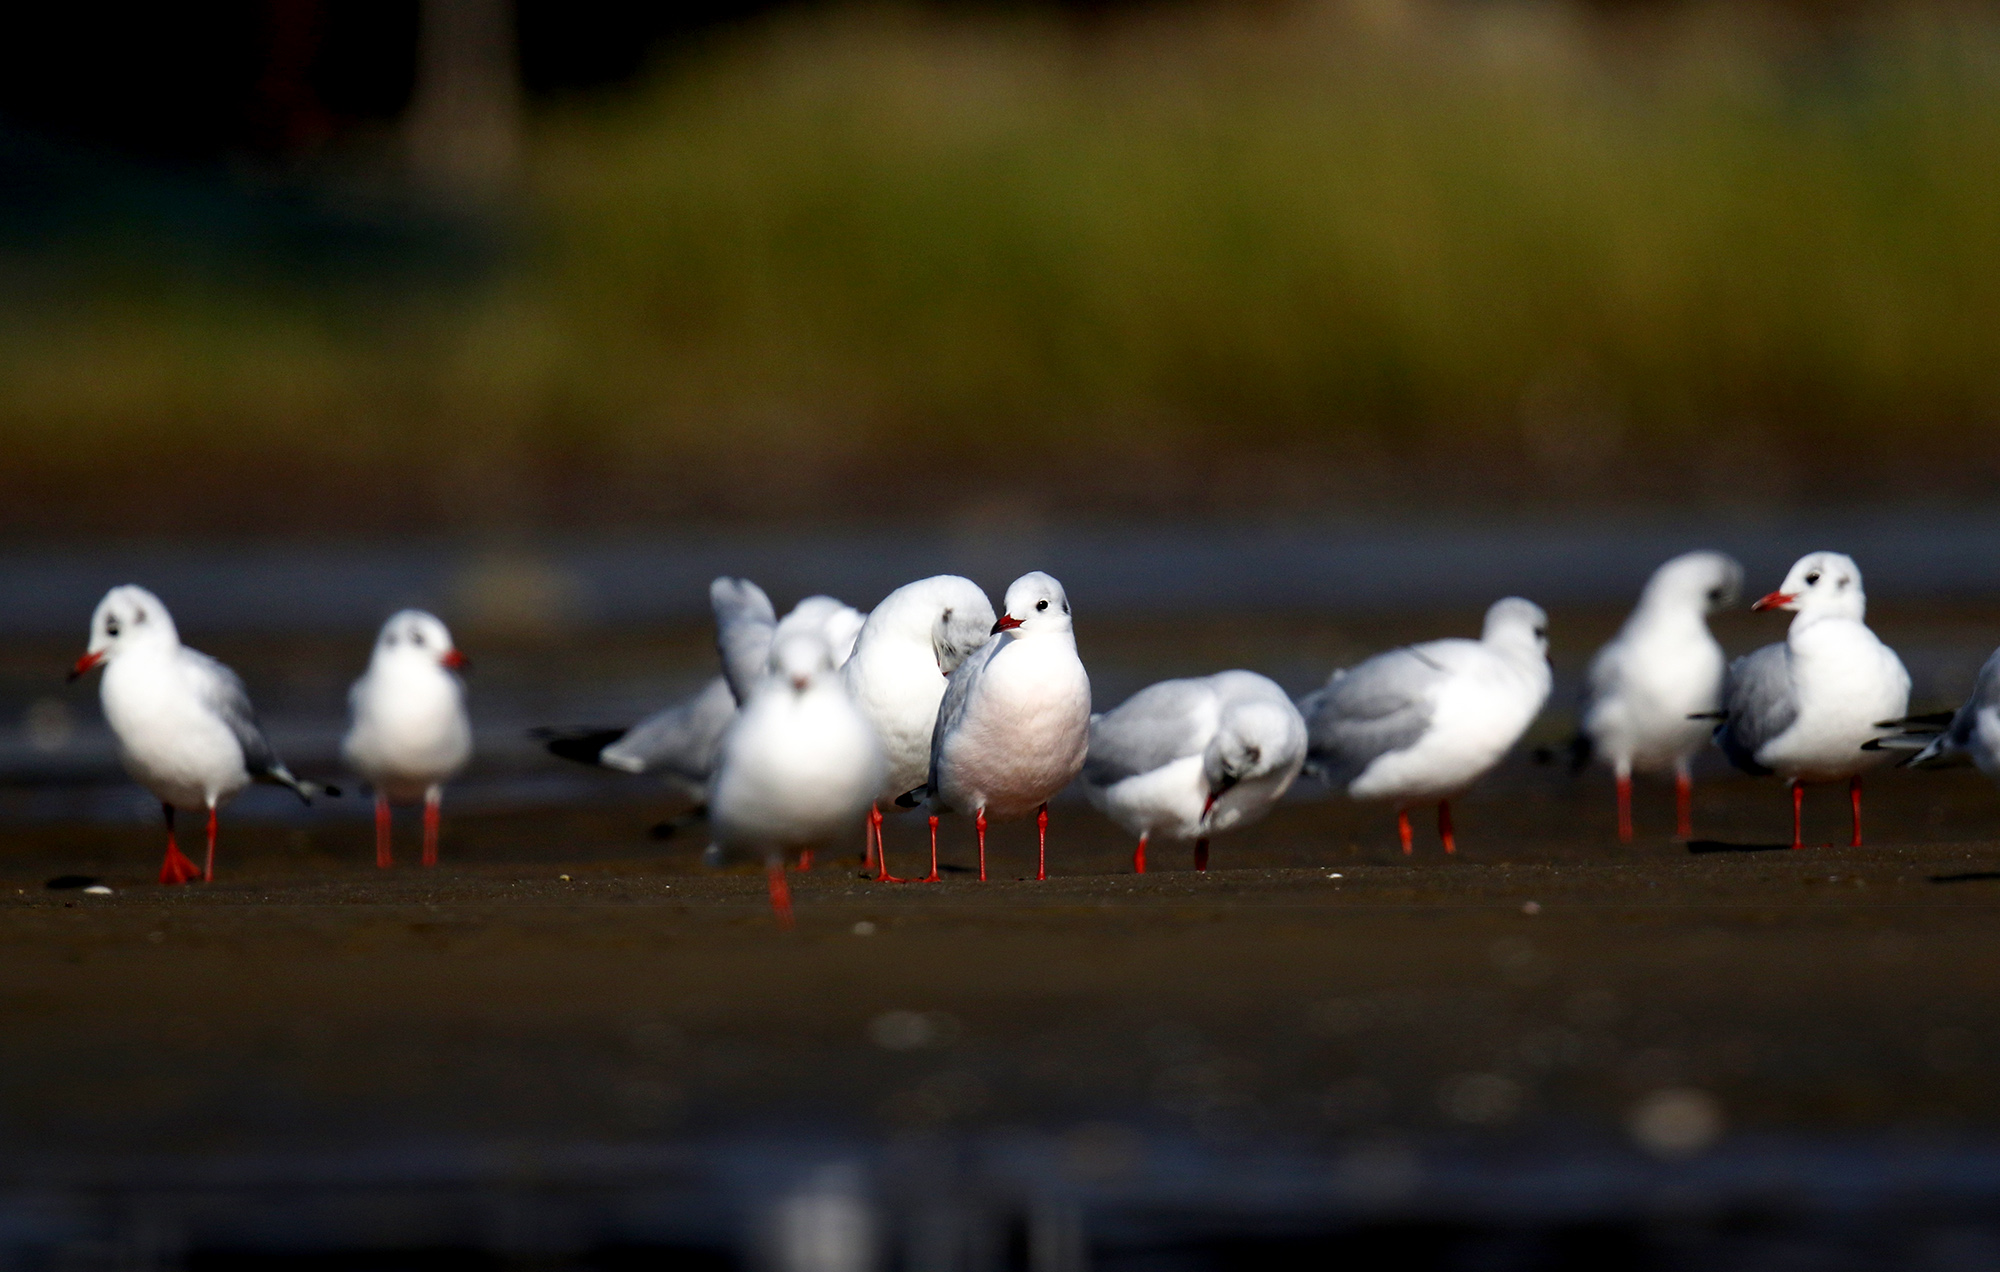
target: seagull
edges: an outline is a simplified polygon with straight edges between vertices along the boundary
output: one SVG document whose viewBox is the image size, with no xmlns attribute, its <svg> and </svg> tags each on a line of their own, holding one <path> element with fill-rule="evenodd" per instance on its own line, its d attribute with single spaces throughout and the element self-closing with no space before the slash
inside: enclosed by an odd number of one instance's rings
<svg viewBox="0 0 2000 1272">
<path fill-rule="evenodd" d="M 1905 767 L 1944 767 L 1969 760 L 1986 776 L 2000 782 L 2000 650 L 1995 650 L 1981 667 L 1969 698 L 1956 710 L 1881 722 L 1883 727 L 1896 729 L 1892 734 L 1865 744 L 1863 750 L 1906 751 Z"/>
<path fill-rule="evenodd" d="M 773 908 L 782 926 L 791 927 L 791 909 L 782 855 L 788 847 L 805 849 L 829 839 L 862 815 L 880 789 L 886 765 L 872 725 L 852 700 L 836 668 L 835 651 L 819 631 L 803 630 L 780 635 L 770 650 L 767 672 L 728 730 L 706 797 L 717 847 L 755 849 L 765 856 Z"/>
<path fill-rule="evenodd" d="M 1864 624 L 1866 603 L 1861 574 L 1852 557 L 1824 550 L 1808 554 L 1794 564 L 1781 587 L 1753 603 L 1752 610 L 1784 610 L 1796 613 L 1784 642 L 1762 647 L 1730 665 L 1722 722 L 1715 728 L 1714 739 L 1735 766 L 1755 775 L 1777 774 L 1787 780 L 1793 799 L 1794 848 L 1802 848 L 1801 815 L 1805 782 L 1849 782 L 1854 847 L 1861 847 L 1862 773 L 1891 758 L 1883 749 L 1867 747 L 1907 711 L 1911 679 L 1899 657 Z"/>
<path fill-rule="evenodd" d="M 881 800 L 891 800 L 927 780 L 932 737 L 949 676 L 967 657 L 990 641 L 996 614 L 984 591 L 967 578 L 943 574 L 905 585 L 888 594 L 870 613 L 843 668 L 845 682 L 858 707 L 871 719 L 884 751 L 888 775 L 867 815 L 867 852 L 878 868 L 877 881 L 892 881 L 883 852 Z M 936 881 L 939 877 L 934 853 L 931 872 L 922 882 Z"/>
<path fill-rule="evenodd" d="M 991 626 L 992 640 L 968 657 L 951 674 L 936 717 L 927 781 L 897 798 L 898 806 L 929 805 L 934 856 L 939 809 L 973 814 L 979 841 L 980 879 L 986 879 L 985 838 L 988 816 L 1004 818 L 1036 813 L 1039 839 L 1038 880 L 1046 878 L 1047 802 L 1080 772 L 1088 750 L 1091 700 L 1089 678 L 1077 654 L 1069 602 L 1059 581 L 1037 570 L 1015 580 L 1006 593 L 1004 611 Z"/>
<path fill-rule="evenodd" d="M 703 799 L 725 735 L 742 703 L 765 676 L 772 642 L 781 625 L 767 595 L 752 581 L 724 576 L 711 582 L 710 599 L 716 622 L 717 649 L 725 670 L 692 696 L 625 728 L 541 728 L 533 731 L 552 754 L 565 759 L 627 773 L 660 775 L 682 796 L 697 804 Z M 802 601 L 783 619 L 782 630 L 816 629 L 825 637 L 838 660 L 845 661 L 865 620 L 858 612 L 831 597 L 813 596 Z"/>
<path fill-rule="evenodd" d="M 1276 683 L 1256 673 L 1236 669 L 1201 678 L 1167 680 L 1142 690 L 1113 711 L 1091 717 L 1089 751 L 1081 776 L 1085 794 L 1099 810 L 1139 840 L 1134 855 L 1135 873 L 1146 873 L 1146 845 L 1153 833 L 1195 842 L 1195 868 L 1206 871 L 1210 835 L 1258 820 L 1274 806 L 1296 778 L 1306 757 L 1307 730 L 1299 711 Z"/>
<path fill-rule="evenodd" d="M 1400 840 L 1405 855 L 1413 850 L 1407 807 L 1412 802 L 1437 800 L 1439 833 L 1447 854 L 1456 848 L 1449 803 L 1497 764 L 1537 717 L 1551 689 L 1545 613 L 1530 601 L 1511 597 L 1495 602 L 1486 613 L 1481 639 L 1443 639 L 1383 652 L 1350 669 L 1335 671 L 1325 686 L 1299 701 L 1309 732 L 1307 769 L 1358 799 L 1387 799 L 1395 802 Z"/>
<path fill-rule="evenodd" d="M 1712 730 L 1701 718 L 1720 709 L 1726 670 L 1725 655 L 1707 626 L 1706 615 L 1736 602 L 1743 572 L 1736 560 L 1716 552 L 1690 552 L 1667 561 L 1655 571 L 1622 629 L 1593 659 L 1580 715 L 1579 762 L 1590 752 L 1612 766 L 1616 779 L 1619 839 L 1632 841 L 1631 778 L 1634 771 L 1675 774 L 1678 835 L 1691 838 L 1691 760 Z"/>
<path fill-rule="evenodd" d="M 169 841 L 159 880 L 164 885 L 213 880 L 218 810 L 253 781 L 285 786 L 309 805 L 314 794 L 338 795 L 337 789 L 299 780 L 286 768 L 260 730 L 242 680 L 226 665 L 181 643 L 173 619 L 160 599 L 140 586 L 125 585 L 110 589 L 93 613 L 87 649 L 69 673 L 72 681 L 102 665 L 100 701 L 128 773 L 160 799 Z M 176 846 L 175 810 L 207 812 L 207 854 L 200 871 Z"/>
<path fill-rule="evenodd" d="M 393 865 L 391 802 L 424 801 L 423 866 L 436 865 L 442 784 L 458 774 L 472 757 L 472 735 L 461 681 L 455 673 L 468 665 L 443 622 L 427 612 L 408 608 L 391 616 L 380 631 L 366 673 L 353 684 L 349 697 L 352 723 L 343 743 L 344 759 L 375 788 L 377 867 Z"/>
</svg>

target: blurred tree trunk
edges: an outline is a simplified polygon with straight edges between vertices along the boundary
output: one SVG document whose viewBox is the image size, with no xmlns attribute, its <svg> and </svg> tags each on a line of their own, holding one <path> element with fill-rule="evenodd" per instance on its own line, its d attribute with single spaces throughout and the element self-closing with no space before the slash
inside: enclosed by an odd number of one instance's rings
<svg viewBox="0 0 2000 1272">
<path fill-rule="evenodd" d="M 521 103 L 513 0 L 421 0 L 417 79 L 406 127 L 411 174 L 418 185 L 447 198 L 479 200 L 499 195 L 510 185 L 519 164 Z"/>
</svg>

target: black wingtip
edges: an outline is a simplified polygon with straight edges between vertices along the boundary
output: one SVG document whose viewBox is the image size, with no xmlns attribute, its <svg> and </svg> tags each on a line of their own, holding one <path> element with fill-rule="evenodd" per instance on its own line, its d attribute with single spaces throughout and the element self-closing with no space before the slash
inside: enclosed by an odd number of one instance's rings
<svg viewBox="0 0 2000 1272">
<path fill-rule="evenodd" d="M 571 728 L 538 727 L 529 731 L 530 736 L 541 742 L 550 753 L 560 758 L 595 767 L 601 764 L 601 752 L 624 737 L 629 730 L 625 728 L 603 728 L 593 727 Z"/>
<path fill-rule="evenodd" d="M 896 797 L 894 802 L 897 807 L 911 809 L 918 807 L 923 801 L 929 790 L 927 786 L 915 788 Z"/>
<path fill-rule="evenodd" d="M 1714 712 L 1690 713 L 1686 718 L 1692 721 L 1709 721 L 1720 722 L 1728 719 L 1728 713 L 1724 711 L 1712 711 Z"/>
</svg>

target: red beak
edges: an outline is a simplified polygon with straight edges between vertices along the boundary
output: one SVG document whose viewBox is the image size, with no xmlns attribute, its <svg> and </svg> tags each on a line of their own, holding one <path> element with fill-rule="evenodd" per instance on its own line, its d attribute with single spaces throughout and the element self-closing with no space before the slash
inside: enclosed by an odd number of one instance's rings
<svg viewBox="0 0 2000 1272">
<path fill-rule="evenodd" d="M 71 683 L 98 666 L 105 660 L 105 655 L 102 651 L 83 654 L 75 663 L 67 678 Z"/>
<path fill-rule="evenodd" d="M 445 653 L 440 660 L 444 667 L 454 670 L 463 670 L 469 668 L 471 662 L 460 650 L 455 647 Z"/>
<path fill-rule="evenodd" d="M 1752 611 L 1763 611 L 1782 607 L 1791 603 L 1797 599 L 1795 594 L 1790 594 L 1777 591 L 1773 591 L 1753 603 L 1751 607 Z"/>
<path fill-rule="evenodd" d="M 1003 614 L 998 619 L 991 630 L 991 634 L 997 634 L 1003 631 L 1017 628 L 1022 625 L 1022 620 L 1016 618 L 1009 614 Z"/>
</svg>

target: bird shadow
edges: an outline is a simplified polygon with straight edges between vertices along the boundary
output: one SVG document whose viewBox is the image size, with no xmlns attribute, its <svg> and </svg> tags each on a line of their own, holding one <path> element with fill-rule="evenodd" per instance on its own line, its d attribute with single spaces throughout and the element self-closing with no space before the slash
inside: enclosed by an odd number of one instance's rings
<svg viewBox="0 0 2000 1272">
<path fill-rule="evenodd" d="M 1744 853 L 1774 851 L 1790 851 L 1791 845 L 1787 843 L 1738 843 L 1714 840 L 1691 840 L 1685 845 L 1691 854 L 1699 855 L 1723 853 Z"/>
<path fill-rule="evenodd" d="M 44 886 L 50 890 L 71 890 L 87 888 L 99 884 L 101 880 L 95 876 L 75 874 L 65 874 L 48 880 Z"/>
<path fill-rule="evenodd" d="M 1941 884 L 2000 880 L 2000 871 L 1988 870 L 1936 875 L 1929 876 L 1929 882 Z"/>
</svg>

